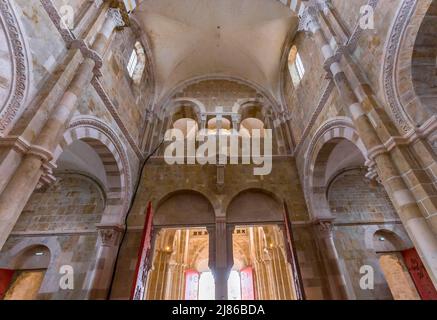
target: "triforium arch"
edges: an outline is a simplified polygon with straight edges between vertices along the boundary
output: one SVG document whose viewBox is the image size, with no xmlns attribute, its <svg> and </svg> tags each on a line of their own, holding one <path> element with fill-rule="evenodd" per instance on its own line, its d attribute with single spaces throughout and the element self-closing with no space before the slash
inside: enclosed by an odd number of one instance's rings
<svg viewBox="0 0 437 320">
<path fill-rule="evenodd" d="M 65 148 L 75 141 L 79 140 L 89 145 L 97 154 L 100 158 L 103 164 L 107 178 L 105 187 L 107 203 L 103 217 L 105 223 L 109 223 L 122 225 L 129 205 L 130 197 L 132 196 L 131 183 L 132 183 L 129 162 L 121 143 L 111 129 L 101 122 L 91 118 L 79 118 L 72 121 L 69 128 L 65 133 L 62 140 L 56 150 L 54 157 L 54 163 L 59 158 Z"/>
<path fill-rule="evenodd" d="M 314 136 L 307 151 L 305 158 L 307 159 L 304 170 L 304 191 L 310 215 L 313 220 L 333 219 L 333 217 L 329 209 L 327 197 L 327 191 L 328 185 L 331 180 L 342 168 L 337 168 L 327 178 L 327 162 L 334 148 L 343 141 L 349 142 L 352 146 L 352 151 L 354 148 L 359 152 L 358 159 L 361 156 L 363 164 L 366 162 L 367 152 L 354 127 L 350 118 L 338 118 L 329 120 L 324 123 Z"/>
</svg>

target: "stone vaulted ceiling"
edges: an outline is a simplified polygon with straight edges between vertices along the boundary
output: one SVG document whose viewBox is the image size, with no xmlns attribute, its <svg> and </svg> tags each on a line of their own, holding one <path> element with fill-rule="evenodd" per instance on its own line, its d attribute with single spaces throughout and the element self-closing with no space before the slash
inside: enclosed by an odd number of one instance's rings
<svg viewBox="0 0 437 320">
<path fill-rule="evenodd" d="M 280 2 L 271 0 L 144 0 L 135 12 L 135 18 L 149 40 L 155 66 L 158 98 L 163 96 L 180 82 L 197 77 L 213 75 L 236 77 L 251 81 L 263 87 L 275 97 L 279 96 L 279 81 L 280 63 L 285 40 L 290 31 L 296 30 L 297 17 Z"/>
</svg>

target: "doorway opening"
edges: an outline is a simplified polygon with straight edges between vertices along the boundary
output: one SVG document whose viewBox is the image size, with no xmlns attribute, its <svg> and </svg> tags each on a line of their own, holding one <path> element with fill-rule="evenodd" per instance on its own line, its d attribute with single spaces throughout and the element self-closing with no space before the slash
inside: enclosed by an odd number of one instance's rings
<svg viewBox="0 0 437 320">
<path fill-rule="evenodd" d="M 292 300 L 296 299 L 295 289 L 293 285 L 293 278 L 291 266 L 287 260 L 286 250 L 283 230 L 277 225 L 262 225 L 258 226 L 237 226 L 233 234 L 233 251 L 234 265 L 228 281 L 228 300 Z"/>
<path fill-rule="evenodd" d="M 153 257 L 152 266 L 147 281 L 147 288 L 146 299 L 151 300 L 214 300 L 215 294 L 215 289 L 214 278 L 209 266 L 209 235 L 207 229 L 199 227 L 197 228 L 183 228 L 177 229 L 173 228 L 161 229 L 157 235 L 153 252 Z"/>
<path fill-rule="evenodd" d="M 0 300 L 37 300 L 47 270 L 50 262 L 51 257 L 49 249 L 45 246 L 41 245 L 35 245 L 23 250 L 18 256 L 14 263 L 13 269 L 0 269 Z"/>
</svg>

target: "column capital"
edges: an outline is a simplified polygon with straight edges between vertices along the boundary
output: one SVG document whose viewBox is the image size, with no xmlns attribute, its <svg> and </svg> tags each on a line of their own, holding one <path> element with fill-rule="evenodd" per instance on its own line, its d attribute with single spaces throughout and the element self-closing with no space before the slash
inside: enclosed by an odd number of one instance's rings
<svg viewBox="0 0 437 320">
<path fill-rule="evenodd" d="M 333 230 L 333 220 L 335 219 L 318 219 L 313 222 L 314 226 L 318 229 L 318 231 L 322 233 L 326 233 L 331 234 Z"/>
<path fill-rule="evenodd" d="M 112 20 L 114 24 L 115 27 L 123 27 L 126 25 L 121 12 L 120 9 L 116 8 L 109 8 L 106 15 L 107 18 Z"/>
<path fill-rule="evenodd" d="M 302 13 L 299 18 L 299 22 L 298 31 L 301 31 L 310 32 L 314 34 L 319 28 L 320 30 L 320 26 L 318 18 L 318 14 L 319 8 L 317 4 L 312 1 L 306 4 L 305 3 L 305 7 Z"/>
<path fill-rule="evenodd" d="M 98 235 L 101 245 L 109 247 L 118 245 L 121 239 L 120 235 L 124 229 L 123 226 L 117 225 L 96 225 L 96 227 L 98 231 Z"/>
</svg>

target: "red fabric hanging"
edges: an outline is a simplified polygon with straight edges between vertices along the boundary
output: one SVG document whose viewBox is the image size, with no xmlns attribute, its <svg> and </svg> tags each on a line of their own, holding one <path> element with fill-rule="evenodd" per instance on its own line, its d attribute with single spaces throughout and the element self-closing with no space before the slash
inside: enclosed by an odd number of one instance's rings
<svg viewBox="0 0 437 320">
<path fill-rule="evenodd" d="M 0 300 L 2 300 L 8 289 L 11 283 L 14 274 L 14 270 L 0 269 Z"/>
<path fill-rule="evenodd" d="M 153 213 L 152 206 L 151 202 L 149 202 L 146 215 L 140 248 L 138 253 L 138 257 L 137 264 L 135 272 L 134 281 L 131 292 L 131 300 L 140 300 L 144 299 L 147 272 L 148 260 L 150 256 L 151 243 L 152 233 L 152 229 Z"/>
<path fill-rule="evenodd" d="M 411 248 L 402 252 L 403 257 L 406 265 L 412 278 L 418 292 L 422 300 L 437 300 L 437 291 L 434 286 L 415 248 Z"/>
</svg>

